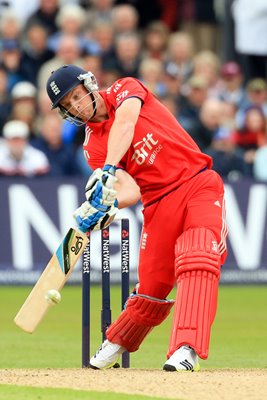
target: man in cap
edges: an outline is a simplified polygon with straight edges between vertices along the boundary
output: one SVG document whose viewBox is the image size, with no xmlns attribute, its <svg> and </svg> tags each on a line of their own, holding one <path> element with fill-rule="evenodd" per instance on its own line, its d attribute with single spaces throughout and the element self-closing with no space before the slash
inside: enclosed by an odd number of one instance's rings
<svg viewBox="0 0 267 400">
<path fill-rule="evenodd" d="M 28 141 L 29 129 L 26 123 L 18 120 L 13 120 L 6 123 L 3 128 L 3 135 L 4 139 L 0 145 L 0 175 L 9 176 L 20 176 L 29 177 L 45 175 L 49 172 L 50 166 L 47 157 L 40 151 L 31 146 Z"/>
</svg>

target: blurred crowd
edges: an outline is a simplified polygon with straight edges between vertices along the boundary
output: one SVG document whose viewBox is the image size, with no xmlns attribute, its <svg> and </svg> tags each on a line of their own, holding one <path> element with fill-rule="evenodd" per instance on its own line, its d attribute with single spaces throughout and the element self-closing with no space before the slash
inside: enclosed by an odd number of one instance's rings
<svg viewBox="0 0 267 400">
<path fill-rule="evenodd" d="M 235 180 L 248 177 L 267 182 L 267 0 L 208 0 L 137 0 L 127 1 L 105 0 L 10 0 L 0 1 L 0 176 L 87 176 L 92 173 L 83 156 L 82 144 L 84 127 L 78 127 L 62 120 L 58 113 L 52 110 L 46 91 L 46 82 L 51 72 L 64 64 L 75 64 L 95 74 L 101 90 L 107 89 L 116 79 L 127 76 L 139 78 L 171 112 L 194 139 L 202 150 L 213 157 L 215 170 L 224 178 Z"/>
</svg>

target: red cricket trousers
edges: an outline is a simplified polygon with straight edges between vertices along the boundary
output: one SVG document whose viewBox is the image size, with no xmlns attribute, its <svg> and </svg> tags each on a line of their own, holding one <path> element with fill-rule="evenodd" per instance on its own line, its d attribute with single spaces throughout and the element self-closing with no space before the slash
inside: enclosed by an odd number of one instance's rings
<svg viewBox="0 0 267 400">
<path fill-rule="evenodd" d="M 174 286 L 175 282 L 174 260 L 175 258 L 174 250 L 176 241 L 181 234 L 189 228 L 204 227 L 211 230 L 216 236 L 221 256 L 221 264 L 224 263 L 227 253 L 226 244 L 227 228 L 225 218 L 224 185 L 222 180 L 218 174 L 212 170 L 205 170 L 194 177 L 158 201 L 147 207 L 143 210 L 144 221 L 140 244 L 140 251 L 138 272 L 139 282 L 138 293 L 161 299 L 165 299 Z"/>
</svg>

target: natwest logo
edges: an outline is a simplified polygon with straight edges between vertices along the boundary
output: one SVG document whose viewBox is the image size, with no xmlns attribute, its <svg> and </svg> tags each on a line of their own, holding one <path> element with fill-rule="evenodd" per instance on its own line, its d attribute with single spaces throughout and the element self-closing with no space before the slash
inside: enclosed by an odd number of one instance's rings
<svg viewBox="0 0 267 400">
<path fill-rule="evenodd" d="M 151 133 L 147 133 L 147 135 L 140 141 L 134 144 L 134 153 L 131 159 L 131 161 L 135 161 L 138 165 L 142 165 L 151 155 L 156 149 L 157 143 L 158 145 L 158 140 L 153 139 L 153 134 Z M 157 148 L 160 146 L 160 150 L 162 147 L 160 144 Z"/>
</svg>

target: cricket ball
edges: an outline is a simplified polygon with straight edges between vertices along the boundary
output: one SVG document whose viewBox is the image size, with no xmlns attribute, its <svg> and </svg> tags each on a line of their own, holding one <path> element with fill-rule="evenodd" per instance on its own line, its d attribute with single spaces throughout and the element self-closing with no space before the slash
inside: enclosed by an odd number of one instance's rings
<svg viewBox="0 0 267 400">
<path fill-rule="evenodd" d="M 53 305 L 54 304 L 58 304 L 61 300 L 61 294 L 55 289 L 51 289 L 45 294 L 45 298 L 48 303 Z"/>
</svg>

